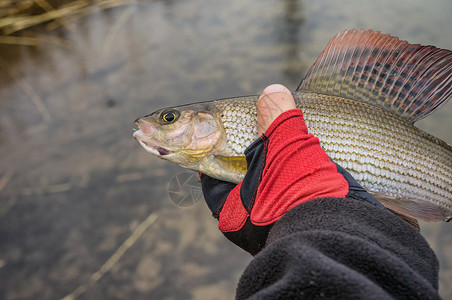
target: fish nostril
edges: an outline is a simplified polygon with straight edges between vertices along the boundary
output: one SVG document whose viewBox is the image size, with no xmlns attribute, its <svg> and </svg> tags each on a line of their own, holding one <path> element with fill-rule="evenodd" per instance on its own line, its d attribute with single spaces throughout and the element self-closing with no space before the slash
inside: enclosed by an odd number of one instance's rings
<svg viewBox="0 0 452 300">
<path fill-rule="evenodd" d="M 151 135 L 156 131 L 156 127 L 152 124 L 142 119 L 140 119 L 136 121 L 136 124 L 143 134 L 147 135 Z"/>
</svg>

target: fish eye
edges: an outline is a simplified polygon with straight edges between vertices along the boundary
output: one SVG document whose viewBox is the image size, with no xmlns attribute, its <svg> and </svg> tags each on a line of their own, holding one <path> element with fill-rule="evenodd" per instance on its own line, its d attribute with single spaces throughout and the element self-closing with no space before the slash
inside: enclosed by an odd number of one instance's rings
<svg viewBox="0 0 452 300">
<path fill-rule="evenodd" d="M 170 124 L 176 122 L 180 115 L 180 113 L 179 111 L 174 109 L 169 109 L 171 110 L 166 110 L 161 113 L 160 118 L 160 122 L 163 124 Z"/>
</svg>

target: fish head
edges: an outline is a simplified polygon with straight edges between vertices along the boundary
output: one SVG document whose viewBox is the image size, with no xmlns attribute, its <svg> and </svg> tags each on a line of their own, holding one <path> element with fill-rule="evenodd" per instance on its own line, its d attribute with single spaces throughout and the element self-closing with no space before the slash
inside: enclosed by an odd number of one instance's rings
<svg viewBox="0 0 452 300">
<path fill-rule="evenodd" d="M 146 116 L 140 118 L 135 121 L 135 125 L 139 129 L 134 132 L 133 136 L 141 145 L 148 152 L 163 159 L 179 164 L 188 168 L 197 169 L 196 165 L 214 149 L 218 146 L 223 129 L 219 121 L 218 113 L 213 104 L 207 102 L 177 107 L 172 107 L 158 110 Z"/>
</svg>

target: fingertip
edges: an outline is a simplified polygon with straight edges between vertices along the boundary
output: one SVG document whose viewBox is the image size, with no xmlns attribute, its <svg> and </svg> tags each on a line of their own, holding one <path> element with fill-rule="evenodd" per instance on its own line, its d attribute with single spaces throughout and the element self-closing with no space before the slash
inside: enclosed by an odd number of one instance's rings
<svg viewBox="0 0 452 300">
<path fill-rule="evenodd" d="M 264 89 L 259 97 L 257 104 L 259 111 L 263 107 L 276 109 L 280 111 L 280 113 L 290 109 L 296 108 L 295 100 L 291 92 L 288 88 L 283 85 L 279 84 L 273 84 L 268 86 Z"/>
<path fill-rule="evenodd" d="M 273 93 L 286 93 L 291 94 L 290 90 L 286 87 L 284 85 L 278 84 L 274 84 L 267 86 L 262 92 L 259 98 L 261 98 Z"/>
<path fill-rule="evenodd" d="M 294 109 L 296 108 L 296 104 L 293 96 L 289 89 L 284 86 L 280 84 L 273 84 L 266 87 L 261 94 L 257 103 L 257 111 L 258 131 L 259 135 L 265 132 L 270 125 L 279 115 L 288 110 Z"/>
</svg>

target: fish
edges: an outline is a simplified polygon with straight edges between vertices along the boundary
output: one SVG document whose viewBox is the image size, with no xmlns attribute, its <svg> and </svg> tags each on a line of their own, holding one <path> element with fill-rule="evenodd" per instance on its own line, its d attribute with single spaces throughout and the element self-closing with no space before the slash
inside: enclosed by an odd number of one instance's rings
<svg viewBox="0 0 452 300">
<path fill-rule="evenodd" d="M 416 44 L 411 44 L 396 37 L 373 30 L 353 29 L 338 33 L 332 38 L 293 93 L 297 108 L 302 109 L 305 121 L 311 133 L 318 137 L 321 145 L 331 159 L 349 172 L 364 188 L 389 209 L 404 216 L 427 221 L 450 221 L 452 217 L 452 147 L 438 138 L 416 127 L 415 122 L 426 117 L 448 101 L 452 94 L 452 54 L 450 50 Z M 160 109 L 135 121 L 136 129 L 133 136 L 146 151 L 158 157 L 221 180 L 237 183 L 242 180 L 247 170 L 244 151 L 258 136 L 256 108 L 258 96 L 254 95 L 193 103 L 179 106 Z"/>
</svg>

